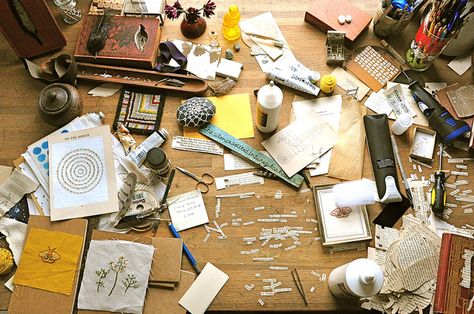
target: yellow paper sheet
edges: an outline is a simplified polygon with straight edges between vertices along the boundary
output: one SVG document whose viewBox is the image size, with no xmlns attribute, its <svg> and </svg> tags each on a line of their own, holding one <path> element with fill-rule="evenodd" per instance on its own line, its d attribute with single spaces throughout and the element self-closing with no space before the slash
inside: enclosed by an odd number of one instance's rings
<svg viewBox="0 0 474 314">
<path fill-rule="evenodd" d="M 229 95 L 218 97 L 207 97 L 216 106 L 216 113 L 210 122 L 238 139 L 249 138 L 254 138 L 254 130 L 249 95 L 247 94 L 237 94 L 235 95 Z M 199 130 L 188 128 L 184 128 L 183 132 L 185 137 L 208 139 L 197 131 Z"/>
<path fill-rule="evenodd" d="M 60 232 L 54 232 L 42 229 L 32 228 L 24 247 L 20 263 L 16 272 L 13 282 L 18 285 L 22 285 L 54 292 L 70 295 L 72 291 L 72 287 L 79 257 L 82 251 L 83 237 Z"/>
</svg>

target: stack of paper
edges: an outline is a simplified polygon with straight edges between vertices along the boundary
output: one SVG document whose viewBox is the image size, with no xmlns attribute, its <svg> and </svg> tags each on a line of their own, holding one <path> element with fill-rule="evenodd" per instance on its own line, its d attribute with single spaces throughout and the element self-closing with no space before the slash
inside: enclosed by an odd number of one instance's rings
<svg viewBox="0 0 474 314">
<path fill-rule="evenodd" d="M 384 312 L 407 314 L 417 311 L 422 312 L 424 308 L 431 304 L 432 298 L 435 291 L 441 239 L 419 220 L 411 215 L 403 216 L 403 225 L 399 234 L 391 229 L 377 228 L 376 238 L 379 238 L 377 248 L 369 251 L 369 257 L 375 260 L 384 270 L 384 284 L 380 293 L 373 297 L 368 298 L 368 301 L 362 304 L 362 308 L 378 310 Z"/>
</svg>

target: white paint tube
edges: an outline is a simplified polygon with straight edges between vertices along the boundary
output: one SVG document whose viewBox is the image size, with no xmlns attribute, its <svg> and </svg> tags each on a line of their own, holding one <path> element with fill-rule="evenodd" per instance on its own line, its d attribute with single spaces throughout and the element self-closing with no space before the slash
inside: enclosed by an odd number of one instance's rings
<svg viewBox="0 0 474 314">
<path fill-rule="evenodd" d="M 281 62 L 277 62 L 274 66 L 270 71 L 266 73 L 267 78 L 281 84 L 295 89 L 309 94 L 317 96 L 320 89 L 311 81 L 317 81 L 320 75 L 318 72 L 310 70 L 296 60 L 282 60 Z"/>
</svg>

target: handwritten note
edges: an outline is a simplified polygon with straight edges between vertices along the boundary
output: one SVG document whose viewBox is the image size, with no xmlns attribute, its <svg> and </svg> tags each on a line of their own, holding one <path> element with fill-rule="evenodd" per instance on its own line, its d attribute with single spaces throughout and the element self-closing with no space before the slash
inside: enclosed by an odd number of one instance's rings
<svg viewBox="0 0 474 314">
<path fill-rule="evenodd" d="M 180 231 L 195 227 L 209 222 L 207 213 L 200 190 L 196 190 L 179 195 L 168 199 L 169 211 L 171 218 L 173 224 L 178 231 Z"/>
</svg>

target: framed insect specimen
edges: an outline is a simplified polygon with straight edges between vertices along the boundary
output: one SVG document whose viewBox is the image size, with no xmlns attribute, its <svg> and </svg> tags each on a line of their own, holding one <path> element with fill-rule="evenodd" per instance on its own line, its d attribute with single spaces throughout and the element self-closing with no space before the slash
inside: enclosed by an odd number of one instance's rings
<svg viewBox="0 0 474 314">
<path fill-rule="evenodd" d="M 370 240 L 372 237 L 366 206 L 359 206 L 338 208 L 335 204 L 334 195 L 332 188 L 335 185 L 322 185 L 313 187 L 316 211 L 320 228 L 320 232 L 323 246 L 329 246 L 358 241 Z"/>
</svg>

